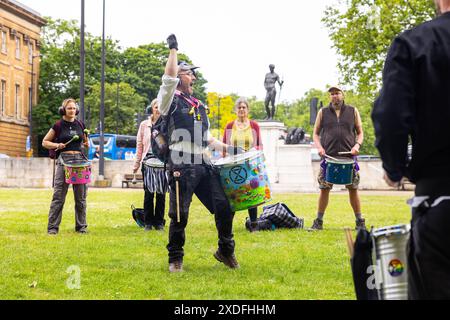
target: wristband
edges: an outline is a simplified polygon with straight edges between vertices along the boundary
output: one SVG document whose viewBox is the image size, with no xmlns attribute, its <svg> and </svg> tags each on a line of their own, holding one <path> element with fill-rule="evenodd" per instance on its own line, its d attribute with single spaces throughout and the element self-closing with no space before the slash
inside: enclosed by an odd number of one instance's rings
<svg viewBox="0 0 450 320">
<path fill-rule="evenodd" d="M 354 143 L 359 145 L 359 147 L 362 147 L 362 145 L 358 142 Z"/>
</svg>

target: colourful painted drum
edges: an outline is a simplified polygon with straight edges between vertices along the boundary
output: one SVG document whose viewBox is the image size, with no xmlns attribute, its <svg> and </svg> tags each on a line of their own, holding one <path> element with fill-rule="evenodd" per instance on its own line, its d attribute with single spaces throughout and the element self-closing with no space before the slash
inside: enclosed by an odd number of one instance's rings
<svg viewBox="0 0 450 320">
<path fill-rule="evenodd" d="M 326 159 L 326 164 L 327 164 L 326 168 L 325 181 L 333 184 L 344 185 L 348 185 L 352 183 L 353 175 L 354 161 L 350 159 L 341 160 L 337 161 L 329 159 Z"/>
<path fill-rule="evenodd" d="M 81 161 L 77 163 L 64 163 L 65 175 L 65 182 L 69 184 L 87 184 L 91 182 L 91 163 L 88 161 Z"/>
<path fill-rule="evenodd" d="M 410 224 L 407 225 L 397 225 L 380 228 L 372 230 L 373 248 L 373 254 L 376 258 L 378 270 L 375 273 L 375 279 L 380 288 L 378 297 L 382 300 L 407 300 L 408 296 L 407 291 L 407 262 L 406 249 L 410 231 Z"/>
<path fill-rule="evenodd" d="M 233 211 L 245 210 L 265 203 L 271 199 L 271 192 L 270 185 L 264 162 L 265 159 L 262 151 L 250 151 L 245 153 L 220 159 L 214 163 L 215 167 L 219 169 L 220 173 L 220 179 L 226 195 Z"/>
</svg>

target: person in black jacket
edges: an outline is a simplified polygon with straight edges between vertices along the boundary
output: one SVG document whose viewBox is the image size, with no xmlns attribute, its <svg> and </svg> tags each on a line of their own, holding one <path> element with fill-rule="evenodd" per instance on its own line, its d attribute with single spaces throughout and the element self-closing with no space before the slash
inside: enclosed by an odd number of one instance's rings
<svg viewBox="0 0 450 320">
<path fill-rule="evenodd" d="M 379 150 L 385 172 L 385 180 L 391 186 L 398 186 L 404 176 L 416 184 L 415 197 L 409 201 L 412 208 L 411 233 L 408 248 L 408 293 L 410 299 L 450 299 L 450 205 L 450 132 L 449 128 L 450 112 L 450 96 L 447 92 L 450 88 L 450 0 L 435 0 L 440 15 L 435 19 L 403 33 L 394 39 L 387 56 L 383 73 L 383 86 L 372 113 L 376 137 L 376 146 Z M 412 161 L 408 161 L 407 151 L 409 138 L 412 142 Z"/>
<path fill-rule="evenodd" d="M 196 79 L 195 66 L 177 60 L 178 41 L 173 33 L 166 39 L 170 50 L 158 96 L 158 105 L 162 117 L 168 117 L 169 129 L 168 133 L 170 154 L 168 161 L 170 193 L 169 214 L 171 221 L 169 227 L 169 242 L 167 246 L 169 258 L 169 272 L 183 272 L 183 263 L 185 238 L 185 229 L 188 222 L 190 206 L 194 193 L 202 203 L 214 216 L 219 239 L 217 251 L 213 254 L 215 259 L 233 269 L 239 267 L 234 251 L 235 247 L 232 230 L 232 226 L 234 215 L 220 182 L 219 175 L 213 167 L 205 153 L 207 147 L 223 152 L 232 153 L 240 152 L 239 147 L 226 145 L 212 136 L 209 130 L 208 110 L 204 104 L 193 96 L 193 86 Z"/>
</svg>

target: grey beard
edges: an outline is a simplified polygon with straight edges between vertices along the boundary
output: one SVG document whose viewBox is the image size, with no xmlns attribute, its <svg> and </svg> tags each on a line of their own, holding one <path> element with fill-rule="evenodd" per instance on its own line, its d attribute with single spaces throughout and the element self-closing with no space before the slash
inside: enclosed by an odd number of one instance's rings
<svg viewBox="0 0 450 320">
<path fill-rule="evenodd" d="M 338 110 L 340 110 L 343 104 L 343 101 L 340 102 L 336 104 L 332 103 L 333 107 Z"/>
</svg>

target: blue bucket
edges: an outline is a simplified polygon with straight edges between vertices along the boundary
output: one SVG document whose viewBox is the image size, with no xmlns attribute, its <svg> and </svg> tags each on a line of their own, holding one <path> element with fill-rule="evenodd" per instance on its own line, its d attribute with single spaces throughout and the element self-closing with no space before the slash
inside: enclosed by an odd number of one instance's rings
<svg viewBox="0 0 450 320">
<path fill-rule="evenodd" d="M 337 161 L 328 159 L 326 161 L 326 168 L 325 181 L 329 183 L 341 185 L 348 185 L 352 183 L 354 162 L 353 160 L 341 160 Z"/>
</svg>

